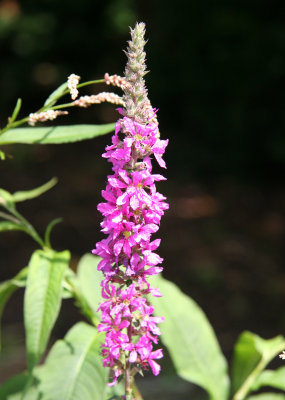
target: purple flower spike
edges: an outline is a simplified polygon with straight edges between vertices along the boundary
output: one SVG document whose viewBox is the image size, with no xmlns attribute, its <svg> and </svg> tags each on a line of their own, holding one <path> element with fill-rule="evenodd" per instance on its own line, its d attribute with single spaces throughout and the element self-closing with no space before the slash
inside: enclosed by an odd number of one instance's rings
<svg viewBox="0 0 285 400">
<path fill-rule="evenodd" d="M 169 140 L 160 140 L 157 119 L 157 110 L 151 107 L 144 83 L 145 68 L 144 37 L 144 24 L 140 23 L 131 31 L 132 39 L 129 43 L 127 68 L 125 72 L 126 82 L 124 99 L 125 109 L 117 109 L 122 116 L 117 122 L 111 145 L 106 147 L 106 151 L 103 155 L 112 165 L 113 174 L 108 176 L 106 189 L 102 191 L 103 202 L 97 206 L 104 218 L 101 227 L 107 237 L 96 244 L 96 248 L 92 252 L 102 258 L 98 266 L 104 275 L 102 286 L 102 296 L 104 300 L 100 305 L 101 319 L 98 330 L 106 333 L 105 341 L 102 347 L 103 365 L 112 369 L 113 379 L 109 386 L 114 385 L 121 375 L 132 376 L 137 371 L 151 369 L 154 375 L 159 375 L 160 367 L 156 360 L 163 357 L 162 349 L 154 350 L 152 346 L 158 344 L 158 337 L 161 333 L 157 325 L 164 321 L 163 317 L 153 316 L 154 308 L 149 302 L 147 295 L 160 297 L 161 293 L 158 288 L 151 287 L 147 280 L 148 276 L 155 275 L 162 271 L 161 264 L 163 260 L 155 251 L 160 246 L 160 239 L 152 240 L 152 235 L 158 231 L 161 218 L 168 207 L 164 196 L 156 191 L 156 182 L 166 179 L 161 175 L 152 173 L 152 160 L 155 159 L 160 167 L 167 168 L 162 157 Z M 126 388 L 131 386 L 126 381 Z"/>
</svg>

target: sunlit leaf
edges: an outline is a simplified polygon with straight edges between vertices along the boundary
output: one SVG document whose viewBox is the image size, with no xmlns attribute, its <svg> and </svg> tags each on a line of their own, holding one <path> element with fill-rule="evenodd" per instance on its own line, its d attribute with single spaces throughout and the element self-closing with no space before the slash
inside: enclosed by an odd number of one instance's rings
<svg viewBox="0 0 285 400">
<path fill-rule="evenodd" d="M 227 363 L 221 351 L 213 330 L 207 318 L 202 310 L 191 298 L 186 295 L 174 284 L 159 276 L 153 278 L 152 283 L 155 287 L 159 287 L 163 295 L 163 298 L 155 298 L 151 297 L 151 302 L 155 305 L 155 314 L 165 317 L 165 322 L 160 325 L 162 333 L 161 339 L 167 348 L 169 352 L 177 373 L 181 377 L 204 388 L 209 394 L 211 399 L 216 400 L 227 400 L 229 391 L 229 380 L 227 372 Z"/>
<path fill-rule="evenodd" d="M 95 125 L 76 125 L 64 126 L 42 127 L 28 127 L 11 129 L 3 133 L 0 137 L 0 145 L 16 143 L 37 144 L 57 144 L 73 142 L 90 139 L 112 132 L 114 129 L 114 122 L 109 124 Z"/>
<path fill-rule="evenodd" d="M 69 261 L 70 255 L 68 251 L 61 252 L 37 250 L 33 255 L 30 261 L 27 284 L 24 301 L 24 317 L 26 336 L 26 341 L 28 360 L 28 367 L 31 371 L 42 355 L 45 349 L 51 332 L 59 312 L 61 302 L 62 286 L 64 275 Z"/>
<path fill-rule="evenodd" d="M 97 270 L 97 266 L 101 259 L 91 254 L 85 254 L 80 260 L 78 266 L 78 272 L 77 274 L 79 283 L 79 287 L 84 296 L 92 310 L 94 314 L 98 316 L 97 310 L 99 305 L 102 300 L 101 293 L 101 288 L 100 283 L 103 276 L 101 272 Z"/>
<path fill-rule="evenodd" d="M 267 392 L 269 393 L 264 393 L 251 396 L 246 398 L 246 400 L 285 400 L 285 395 L 283 394 L 277 393 L 273 393 Z"/>
<path fill-rule="evenodd" d="M 63 340 L 57 341 L 51 350 L 42 371 L 42 381 L 39 388 L 44 400 L 105 400 L 105 395 L 107 387 L 106 383 L 108 370 L 102 366 L 102 362 L 100 354 L 100 349 L 104 335 L 98 334 L 95 328 L 82 322 L 72 327 Z"/>
<path fill-rule="evenodd" d="M 60 85 L 57 89 L 53 91 L 47 99 L 44 104 L 45 107 L 51 107 L 56 103 L 57 99 L 59 99 L 63 94 L 66 90 L 68 86 L 66 81 L 64 83 Z"/>
<path fill-rule="evenodd" d="M 266 340 L 251 332 L 245 331 L 240 336 L 235 346 L 234 353 L 232 373 L 232 377 L 233 393 L 237 392 L 252 372 L 256 369 L 257 365 L 260 365 L 259 374 L 264 369 L 269 362 L 285 348 L 285 338 L 281 336 Z M 258 375 L 257 374 L 252 381 L 251 385 L 248 389 L 249 391 Z"/>
<path fill-rule="evenodd" d="M 259 375 L 254 384 L 252 387 L 252 390 L 257 390 L 262 387 L 265 386 L 269 386 L 285 391 L 285 366 L 281 367 L 276 370 L 265 370 Z"/>
</svg>

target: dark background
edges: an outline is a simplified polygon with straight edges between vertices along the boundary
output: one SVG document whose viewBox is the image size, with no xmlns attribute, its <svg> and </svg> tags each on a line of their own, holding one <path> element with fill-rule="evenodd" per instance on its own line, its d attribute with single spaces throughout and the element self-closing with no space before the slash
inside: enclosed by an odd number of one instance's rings
<svg viewBox="0 0 285 400">
<path fill-rule="evenodd" d="M 227 1 L 158 0 L 154 1 L 114 0 L 107 1 L 77 0 L 1 0 L 0 5 L 0 126 L 5 125 L 19 96 L 23 99 L 22 117 L 37 109 L 47 96 L 72 73 L 80 74 L 82 81 L 101 78 L 105 72 L 123 74 L 126 58 L 122 51 L 129 37 L 129 29 L 137 20 L 146 22 L 148 43 L 146 48 L 149 73 L 146 78 L 152 105 L 159 108 L 160 131 L 163 139 L 171 138 L 166 154 L 168 182 L 159 184 L 159 190 L 167 195 L 171 207 L 162 221 L 159 237 L 163 238 L 160 253 L 165 259 L 165 276 L 173 280 L 202 306 L 214 327 L 225 354 L 230 359 L 234 342 L 243 330 L 248 329 L 268 338 L 284 332 L 285 324 L 284 298 L 285 273 L 284 269 L 285 195 L 284 181 L 285 163 L 285 1 Z M 56 250 L 71 249 L 72 265 L 102 237 L 98 229 L 101 218 L 96 207 L 110 167 L 100 156 L 111 136 L 105 136 L 95 140 L 60 146 L 33 146 L 17 145 L 2 149 L 8 152 L 7 161 L 1 163 L 1 187 L 12 192 L 33 188 L 57 175 L 60 184 L 40 198 L 20 205 L 19 210 L 42 232 L 51 219 L 62 216 L 65 221 L 53 231 L 52 241 Z M 1 381 L 22 366 L 21 350 L 23 342 L 21 294 L 16 294 L 3 314 L 4 340 L 18 349 L 16 357 L 10 349 L 6 351 L 5 371 L 0 376 Z M 0 234 L 0 280 L 8 279 L 28 263 L 31 253 L 36 247 L 29 238 L 20 233 Z M 72 110 L 69 117 L 63 117 L 57 123 L 103 123 L 116 121 L 118 116 L 113 106 L 104 104 L 84 110 Z M 70 303 L 64 306 L 54 334 L 56 338 L 62 336 L 74 321 L 82 318 Z M 88 94 L 107 89 L 103 85 L 80 92 Z"/>
</svg>

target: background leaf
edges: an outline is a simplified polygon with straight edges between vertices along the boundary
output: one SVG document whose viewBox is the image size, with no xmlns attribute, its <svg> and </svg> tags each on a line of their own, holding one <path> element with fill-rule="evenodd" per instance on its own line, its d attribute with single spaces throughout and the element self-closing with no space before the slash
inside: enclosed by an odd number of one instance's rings
<svg viewBox="0 0 285 400">
<path fill-rule="evenodd" d="M 245 331 L 240 336 L 235 346 L 234 353 L 232 373 L 232 378 L 233 392 L 235 393 L 243 384 L 251 373 L 255 370 L 259 363 L 262 364 L 259 371 L 251 382 L 251 386 L 253 385 L 255 380 L 271 359 L 281 352 L 285 346 L 285 340 L 282 336 L 278 336 L 272 339 L 266 340 L 251 332 Z"/>
<path fill-rule="evenodd" d="M 176 285 L 159 276 L 152 279 L 152 284 L 160 288 L 163 298 L 151 298 L 151 302 L 155 305 L 155 314 L 165 317 L 165 322 L 160 325 L 162 333 L 161 339 L 167 348 L 169 352 L 177 373 L 179 376 L 204 388 L 209 394 L 211 399 L 220 400 L 225 400 L 228 398 L 229 386 L 229 379 L 227 373 L 227 365 L 212 328 L 204 313 L 198 305 L 189 297 L 182 293 Z"/>
<path fill-rule="evenodd" d="M 39 360 L 45 349 L 52 329 L 60 309 L 63 278 L 69 261 L 70 255 L 68 251 L 60 252 L 37 250 L 33 255 L 30 261 L 28 274 L 27 285 L 24 301 L 24 317 L 26 336 L 26 341 L 28 360 L 28 369 L 32 370 L 35 365 Z"/>
<path fill-rule="evenodd" d="M 42 371 L 42 382 L 40 385 L 40 390 L 43 395 L 43 400 L 104 400 L 105 398 L 107 376 L 108 370 L 102 366 L 102 362 L 100 354 L 100 347 L 104 335 L 98 334 L 95 328 L 82 322 L 72 327 L 63 340 L 57 341 L 51 350 Z"/>
<path fill-rule="evenodd" d="M 3 133 L 0 137 L 0 145 L 16 143 L 37 144 L 56 144 L 74 142 L 89 139 L 109 133 L 114 130 L 114 122 L 109 124 L 95 125 L 77 125 L 63 126 L 41 127 L 28 127 L 11 129 Z"/>
<path fill-rule="evenodd" d="M 39 196 L 49 190 L 54 186 L 57 184 L 58 180 L 57 178 L 53 178 L 46 183 L 34 189 L 26 191 L 18 191 L 11 195 L 14 202 L 19 202 L 35 198 Z"/>
<path fill-rule="evenodd" d="M 98 316 L 101 315 L 97 311 L 99 305 L 102 300 L 101 293 L 101 288 L 100 283 L 103 277 L 102 272 L 97 270 L 98 263 L 102 259 L 91 254 L 85 254 L 79 261 L 77 273 L 79 285 L 80 290 L 83 294 L 94 314 Z"/>
<path fill-rule="evenodd" d="M 0 387 L 0 400 L 40 400 L 41 396 L 38 389 L 38 385 L 41 378 L 41 374 L 42 366 L 34 368 L 36 369 L 33 372 L 33 381 L 29 388 L 26 387 L 30 380 L 30 376 L 26 371 L 22 373 L 15 375 L 9 379 L 4 382 Z M 26 388 L 27 390 L 26 393 L 23 399 L 23 392 Z"/>
<path fill-rule="evenodd" d="M 270 393 L 264 393 L 256 395 L 251 396 L 246 399 L 247 400 L 285 400 L 285 395 L 283 394 L 276 393 L 272 393 L 268 392 Z"/>
<path fill-rule="evenodd" d="M 265 386 L 270 386 L 285 391 L 285 367 L 281 367 L 276 370 L 266 370 L 264 371 L 259 375 L 252 388 L 252 390 L 258 390 L 260 387 Z"/>
</svg>

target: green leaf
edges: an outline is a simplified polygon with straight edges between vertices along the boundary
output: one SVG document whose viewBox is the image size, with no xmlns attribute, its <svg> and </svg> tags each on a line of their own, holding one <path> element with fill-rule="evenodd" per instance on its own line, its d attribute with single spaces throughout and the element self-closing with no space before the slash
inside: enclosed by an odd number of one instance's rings
<svg viewBox="0 0 285 400">
<path fill-rule="evenodd" d="M 246 392 L 250 391 L 257 377 L 270 361 L 285 348 L 285 340 L 282 336 L 278 336 L 272 339 L 266 340 L 251 332 L 245 331 L 240 336 L 235 346 L 234 353 L 232 373 L 232 378 L 233 392 L 237 393 L 242 386 L 246 386 Z M 242 393 L 245 391 L 242 388 Z M 236 397 L 238 400 L 239 396 Z"/>
<path fill-rule="evenodd" d="M 6 157 L 5 153 L 1 150 L 0 151 L 0 160 L 4 161 L 6 158 Z"/>
<path fill-rule="evenodd" d="M 62 218 L 55 218 L 57 219 L 53 219 L 48 225 L 45 232 L 44 240 L 47 247 L 52 247 L 50 241 L 50 235 L 52 230 L 54 226 L 62 221 Z"/>
<path fill-rule="evenodd" d="M 32 256 L 29 265 L 27 284 L 24 301 L 24 317 L 26 336 L 26 341 L 28 360 L 28 368 L 30 372 L 39 360 L 45 350 L 50 334 L 59 312 L 61 301 L 62 285 L 65 272 L 69 261 L 70 255 L 68 251 L 64 251 L 60 253 L 50 250 L 46 251 L 40 250 L 36 250 Z"/>
<path fill-rule="evenodd" d="M 44 104 L 45 107 L 52 107 L 56 102 L 64 93 L 67 90 L 68 86 L 67 82 L 62 83 L 57 89 L 53 91 L 47 99 Z"/>
<path fill-rule="evenodd" d="M 221 351 L 213 330 L 203 311 L 192 299 L 179 290 L 178 286 L 158 276 L 153 279 L 151 283 L 158 287 L 163 294 L 163 298 L 151 298 L 151 302 L 155 305 L 155 314 L 165 317 L 165 322 L 161 324 L 161 328 L 162 334 L 161 339 L 169 352 L 177 373 L 181 377 L 202 387 L 209 393 L 211 399 L 216 400 L 225 400 L 228 398 L 229 386 L 229 379 L 227 373 L 227 365 L 224 357 Z"/>
<path fill-rule="evenodd" d="M 0 232 L 5 231 L 18 230 L 27 231 L 25 227 L 23 225 L 15 223 L 16 222 L 6 221 L 0 221 Z"/>
<path fill-rule="evenodd" d="M 70 287 L 70 283 L 72 283 L 72 285 L 76 285 L 77 279 L 75 274 L 73 270 L 69 267 L 68 267 L 66 271 L 64 279 L 63 286 L 62 298 L 65 299 L 69 299 L 73 297 L 73 291 L 71 285 Z"/>
<path fill-rule="evenodd" d="M 12 194 L 5 190 L 0 188 L 0 207 L 1 205 L 5 208 L 9 210 L 9 209 L 14 210 L 15 208 L 15 206 Z"/>
<path fill-rule="evenodd" d="M 102 272 L 97 270 L 98 263 L 102 259 L 91 254 L 85 254 L 80 260 L 78 266 L 78 270 L 77 274 L 79 283 L 79 289 L 83 294 L 94 314 L 95 315 L 100 316 L 97 312 L 98 307 L 102 300 L 101 293 L 101 288 L 100 283 L 103 277 Z"/>
<path fill-rule="evenodd" d="M 18 115 L 22 105 L 22 99 L 20 98 L 18 98 L 17 101 L 15 108 L 11 117 L 9 120 L 9 124 L 7 125 L 9 125 L 15 121 Z"/>
<path fill-rule="evenodd" d="M 14 292 L 20 287 L 25 285 L 26 278 L 27 274 L 27 268 L 24 268 L 12 279 L 1 283 L 0 286 L 0 350 L 1 348 L 1 320 L 3 312 L 4 309 L 6 304 Z"/>
<path fill-rule="evenodd" d="M 4 382 L 0 387 L 0 400 L 23 400 L 23 393 L 27 386 L 31 378 L 27 372 L 23 372 L 23 373 L 16 375 L 9 379 Z M 27 391 L 25 395 L 24 400 L 40 400 L 41 398 L 38 388 L 37 388 L 39 380 L 41 376 L 40 374 L 42 367 L 37 367 L 34 371 L 34 378 L 32 384 Z"/>
<path fill-rule="evenodd" d="M 109 133 L 114 130 L 114 122 L 109 124 L 95 125 L 76 125 L 64 126 L 42 127 L 29 127 L 10 129 L 3 133 L 0 137 L 0 145 L 17 143 L 36 144 L 59 144 L 80 141 L 89 139 Z"/>
<path fill-rule="evenodd" d="M 26 191 L 19 191 L 15 192 L 12 196 L 13 201 L 15 202 L 19 202 L 35 198 L 46 192 L 56 185 L 58 181 L 58 179 L 54 177 L 46 183 L 34 189 Z"/>
<path fill-rule="evenodd" d="M 285 366 L 275 370 L 265 370 L 259 375 L 254 384 L 252 387 L 252 390 L 257 390 L 262 387 L 265 386 L 270 386 L 285 391 Z"/>
<path fill-rule="evenodd" d="M 268 392 L 270 393 L 264 393 L 251 396 L 246 399 L 247 400 L 285 400 L 285 395 L 283 394 L 276 393 L 272 393 Z"/>
<path fill-rule="evenodd" d="M 4 382 L 0 387 L 0 399 L 3 400 L 10 400 L 12 396 L 22 391 L 24 388 L 28 379 L 28 373 L 25 372 L 18 375 L 16 375 Z"/>
<path fill-rule="evenodd" d="M 107 375 L 108 370 L 102 366 L 102 360 L 100 354 L 100 348 L 104 335 L 98 334 L 96 328 L 81 322 L 72 327 L 63 340 L 57 341 L 51 350 L 42 371 L 43 382 L 40 385 L 40 390 L 43 395 L 43 400 L 104 400 L 105 398 Z"/>
</svg>

